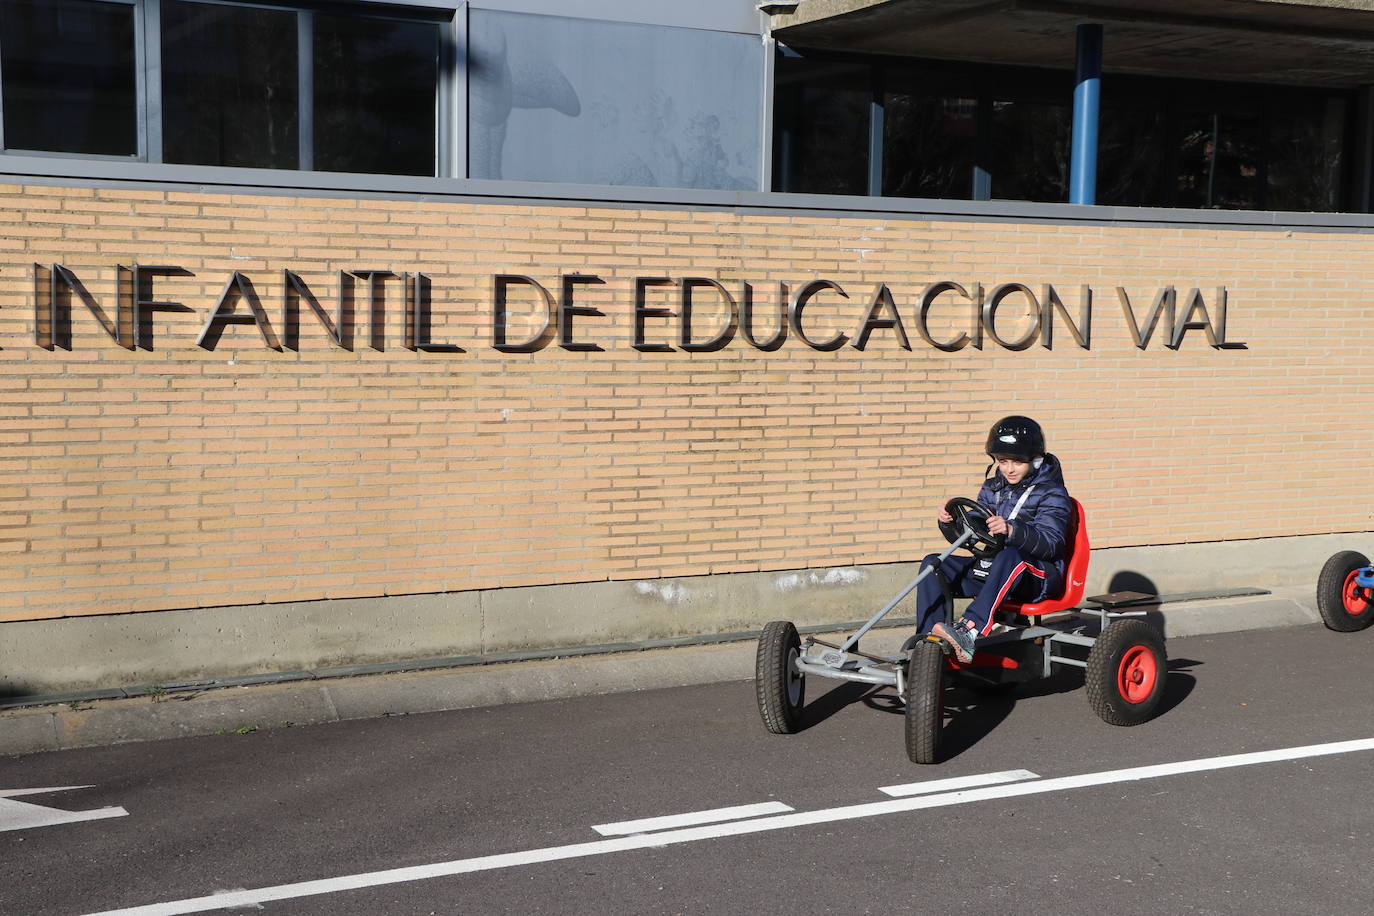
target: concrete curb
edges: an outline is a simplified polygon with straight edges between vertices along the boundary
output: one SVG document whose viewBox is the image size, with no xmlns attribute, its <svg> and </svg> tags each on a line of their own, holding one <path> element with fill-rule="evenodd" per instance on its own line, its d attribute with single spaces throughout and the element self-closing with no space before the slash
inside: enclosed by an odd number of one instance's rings
<svg viewBox="0 0 1374 916">
<path fill-rule="evenodd" d="M 99 700 L 0 711 L 0 756 L 199 735 L 240 733 L 261 729 L 537 701 L 589 695 L 742 680 L 753 677 L 755 643 L 751 641 L 613 653 L 568 658 L 224 688 L 151 697 Z M 1311 586 L 1288 586 L 1260 596 L 1192 601 L 1145 608 L 1146 618 L 1171 638 L 1319 623 Z M 895 650 L 910 632 L 904 627 L 872 631 L 864 646 Z"/>
</svg>

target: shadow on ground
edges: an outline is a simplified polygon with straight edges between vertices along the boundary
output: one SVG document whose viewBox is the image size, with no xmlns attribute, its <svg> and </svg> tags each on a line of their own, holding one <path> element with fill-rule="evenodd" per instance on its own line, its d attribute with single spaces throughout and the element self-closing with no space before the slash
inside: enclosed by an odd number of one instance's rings
<svg viewBox="0 0 1374 916">
<path fill-rule="evenodd" d="M 1064 671 L 1036 681 L 978 689 L 964 687 L 950 688 L 946 695 L 946 717 L 939 748 L 941 762 L 955 759 L 992 733 L 1011 713 L 1018 701 L 1085 689 L 1082 671 Z M 812 728 L 850 706 L 860 703 L 868 708 L 896 715 L 905 715 L 905 706 L 891 687 L 846 682 L 821 695 L 805 707 L 802 729 Z M 1155 718 L 1166 715 L 1183 703 L 1197 684 L 1191 670 L 1204 663 L 1193 659 L 1174 659 L 1169 661 L 1169 673 Z"/>
</svg>

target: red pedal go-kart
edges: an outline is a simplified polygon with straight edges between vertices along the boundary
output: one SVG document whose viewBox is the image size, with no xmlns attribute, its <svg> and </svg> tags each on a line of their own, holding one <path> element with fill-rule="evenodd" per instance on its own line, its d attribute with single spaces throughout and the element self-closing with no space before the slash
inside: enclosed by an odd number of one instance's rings
<svg viewBox="0 0 1374 916">
<path fill-rule="evenodd" d="M 1074 499 L 1065 594 L 1055 599 L 1018 605 L 1005 602 L 998 610 L 1001 631 L 978 638 L 972 662 L 959 663 L 943 640 L 929 635 L 912 636 L 897 655 L 885 656 L 858 650 L 858 641 L 935 569 L 929 566 L 840 646 L 808 636 L 804 641 L 791 621 L 772 621 L 765 626 L 758 643 L 755 678 L 758 707 L 765 726 L 775 734 L 795 733 L 804 726 L 803 709 L 806 679 L 813 676 L 893 687 L 904 707 L 907 756 L 915 763 L 936 763 L 944 721 L 946 685 L 978 689 L 1039 679 L 1069 668 L 1083 669 L 1089 705 L 1100 718 L 1111 725 L 1133 726 L 1151 719 L 1160 704 L 1167 675 L 1167 657 L 1162 634 L 1140 618 L 1146 612 L 1114 609 L 1146 596 L 1108 595 L 1083 599 L 1090 552 L 1085 511 Z M 941 561 L 959 547 L 998 549 L 1005 537 L 987 531 L 988 511 L 974 500 L 956 498 L 945 506 L 956 520 L 950 546 L 940 555 Z M 952 615 L 952 601 L 945 601 L 947 613 Z"/>
<path fill-rule="evenodd" d="M 1374 568 L 1367 557 L 1355 551 L 1342 551 L 1328 559 L 1319 574 L 1316 593 L 1318 609 L 1324 623 L 1330 629 L 1342 632 L 1352 632 L 1362 630 L 1374 623 Z"/>
</svg>

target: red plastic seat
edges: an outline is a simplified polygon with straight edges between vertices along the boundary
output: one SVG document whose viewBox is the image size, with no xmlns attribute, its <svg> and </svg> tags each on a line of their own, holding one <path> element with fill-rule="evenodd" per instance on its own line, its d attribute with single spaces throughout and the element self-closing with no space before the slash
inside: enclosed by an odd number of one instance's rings
<svg viewBox="0 0 1374 916">
<path fill-rule="evenodd" d="M 1079 607 L 1083 599 L 1090 552 L 1085 512 L 1080 501 L 1070 498 L 1074 511 L 1070 521 L 1068 539 L 1070 547 L 1065 576 L 1066 580 L 1064 594 L 1058 598 L 1020 605 L 1008 602 L 1003 603 L 998 609 L 998 613 L 1017 614 L 1034 617 Z"/>
</svg>

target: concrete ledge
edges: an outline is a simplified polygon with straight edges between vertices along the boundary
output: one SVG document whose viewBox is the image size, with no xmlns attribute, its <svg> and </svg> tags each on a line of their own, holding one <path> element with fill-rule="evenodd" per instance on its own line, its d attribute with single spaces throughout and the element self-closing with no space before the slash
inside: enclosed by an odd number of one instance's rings
<svg viewBox="0 0 1374 916">
<path fill-rule="evenodd" d="M 624 652 L 549 660 L 236 687 L 154 697 L 97 700 L 0 712 L 0 756 L 138 741 L 322 723 L 387 715 L 431 712 L 598 694 L 750 679 L 753 675 L 755 643 L 750 640 L 720 644 Z M 1317 623 L 1312 586 L 1277 588 L 1269 595 L 1196 601 L 1142 608 L 1151 622 L 1162 628 L 1168 638 Z M 894 652 L 912 631 L 902 627 L 873 630 L 864 646 Z"/>
<path fill-rule="evenodd" d="M 184 610 L 0 623 L 0 698 L 49 695 L 135 684 L 171 684 L 447 657 L 500 660 L 501 655 L 533 651 L 578 651 L 587 647 L 756 631 L 770 619 L 789 619 L 801 626 L 833 625 L 838 621 L 866 619 L 911 580 L 919 567 L 914 563 L 505 589 L 491 591 Z M 1322 562 L 1340 549 L 1358 549 L 1374 556 L 1374 534 L 1317 536 L 1094 550 L 1087 594 L 1129 589 L 1155 594 L 1196 591 L 1240 584 L 1313 587 Z M 894 614 L 910 616 L 914 609 L 906 604 Z"/>
<path fill-rule="evenodd" d="M 1173 638 L 1252 629 L 1267 629 L 1320 623 L 1321 619 L 1315 604 L 1315 584 L 1276 588 L 1268 595 L 1229 599 L 1202 600 L 1166 606 L 1153 612 L 1161 617 L 1166 638 Z"/>
</svg>

